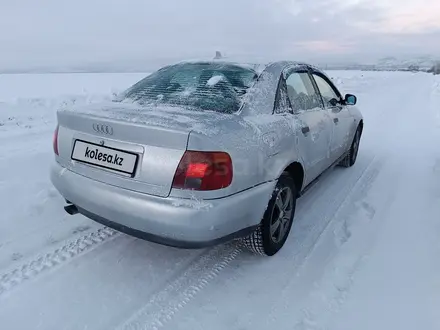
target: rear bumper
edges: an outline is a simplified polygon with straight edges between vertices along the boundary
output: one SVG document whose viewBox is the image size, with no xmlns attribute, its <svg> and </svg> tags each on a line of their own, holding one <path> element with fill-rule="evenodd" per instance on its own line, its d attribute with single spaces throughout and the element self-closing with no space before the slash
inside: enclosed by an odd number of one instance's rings
<svg viewBox="0 0 440 330">
<path fill-rule="evenodd" d="M 76 205 L 80 213 L 93 220 L 130 235 L 161 244 L 183 248 L 199 248 L 215 245 L 236 238 L 244 236 L 253 230 L 261 221 L 269 199 L 274 188 L 275 182 L 266 183 L 234 195 L 219 199 L 199 201 L 177 198 L 163 198 L 144 194 L 120 188 L 93 180 L 68 170 L 55 163 L 51 170 L 51 181 L 64 198 Z"/>
</svg>

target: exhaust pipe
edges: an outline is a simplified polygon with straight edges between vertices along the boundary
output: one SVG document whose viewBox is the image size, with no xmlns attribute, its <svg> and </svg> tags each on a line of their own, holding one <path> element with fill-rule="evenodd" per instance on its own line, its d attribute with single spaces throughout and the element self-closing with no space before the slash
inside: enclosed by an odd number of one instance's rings
<svg viewBox="0 0 440 330">
<path fill-rule="evenodd" d="M 64 208 L 66 212 L 70 215 L 74 215 L 78 213 L 79 212 L 77 207 L 75 205 L 71 204 L 64 207 Z"/>
</svg>

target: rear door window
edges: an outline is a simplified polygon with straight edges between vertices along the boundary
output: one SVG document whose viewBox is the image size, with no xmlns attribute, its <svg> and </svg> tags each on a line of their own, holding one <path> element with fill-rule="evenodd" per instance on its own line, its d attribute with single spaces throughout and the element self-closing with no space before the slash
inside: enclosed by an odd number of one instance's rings
<svg viewBox="0 0 440 330">
<path fill-rule="evenodd" d="M 291 113 L 292 109 L 288 98 L 286 85 L 284 80 L 280 78 L 279 83 L 275 102 L 274 113 L 278 114 L 283 113 Z"/>
<path fill-rule="evenodd" d="M 322 104 L 319 99 L 309 75 L 307 72 L 293 72 L 286 78 L 287 93 L 292 107 L 294 112 L 297 112 L 315 109 L 318 108 L 322 108 Z"/>
</svg>

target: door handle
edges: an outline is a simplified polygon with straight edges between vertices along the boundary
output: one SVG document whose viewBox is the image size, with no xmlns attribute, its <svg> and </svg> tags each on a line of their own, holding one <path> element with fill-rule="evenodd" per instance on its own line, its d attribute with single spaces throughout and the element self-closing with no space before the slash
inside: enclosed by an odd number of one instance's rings
<svg viewBox="0 0 440 330">
<path fill-rule="evenodd" d="M 339 120 L 338 118 L 334 118 L 333 120 L 335 124 L 338 124 Z"/>
<path fill-rule="evenodd" d="M 309 126 L 303 126 L 305 127 L 301 127 L 303 128 L 301 129 L 303 134 L 306 135 L 309 131 L 310 133 L 310 129 Z"/>
</svg>

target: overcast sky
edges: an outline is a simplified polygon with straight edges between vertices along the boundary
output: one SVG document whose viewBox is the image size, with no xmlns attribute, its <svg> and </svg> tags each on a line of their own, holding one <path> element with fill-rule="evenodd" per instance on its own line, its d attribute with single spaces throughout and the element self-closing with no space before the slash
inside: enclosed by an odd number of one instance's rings
<svg viewBox="0 0 440 330">
<path fill-rule="evenodd" d="M 318 60 L 337 59 L 366 61 L 384 56 L 431 54 L 440 58 L 440 0 L 209 0 L 0 0 L 0 66 L 47 65 L 67 65 L 101 61 L 124 61 L 168 57 L 185 58 L 214 54 L 215 50 L 221 50 L 228 54 L 251 54 L 263 57 Z"/>
</svg>

